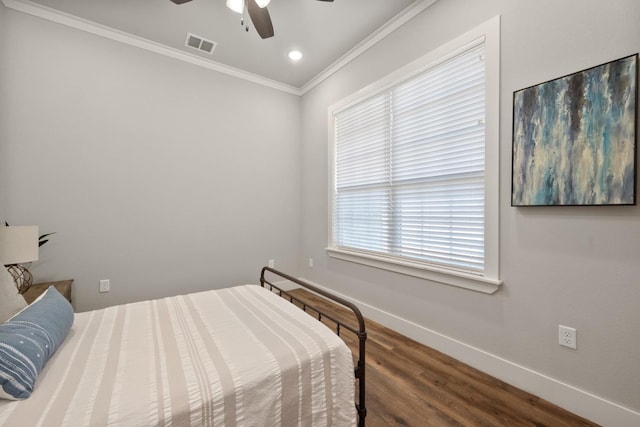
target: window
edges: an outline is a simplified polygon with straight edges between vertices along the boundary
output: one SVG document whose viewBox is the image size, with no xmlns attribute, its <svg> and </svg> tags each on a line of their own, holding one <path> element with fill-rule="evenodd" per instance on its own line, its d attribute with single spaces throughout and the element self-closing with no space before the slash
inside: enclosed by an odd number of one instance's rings
<svg viewBox="0 0 640 427">
<path fill-rule="evenodd" d="M 494 38 L 484 33 L 469 40 L 473 32 L 366 90 L 355 98 L 330 109 L 333 161 L 329 255 L 374 266 L 486 292 L 494 292 L 500 283 L 497 277 L 497 181 L 498 148 L 497 133 L 498 111 L 494 104 L 498 101 L 497 86 L 489 76 L 495 65 L 487 62 L 495 60 Z"/>
</svg>

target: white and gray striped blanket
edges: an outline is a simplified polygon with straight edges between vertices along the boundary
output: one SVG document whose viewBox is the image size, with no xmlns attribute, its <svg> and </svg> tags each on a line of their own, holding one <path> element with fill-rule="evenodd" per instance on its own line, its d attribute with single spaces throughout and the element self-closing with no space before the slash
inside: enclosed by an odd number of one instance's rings
<svg viewBox="0 0 640 427">
<path fill-rule="evenodd" d="M 31 397 L 23 401 L 0 401 L 0 425 L 13 426 L 116 426 L 355 426 L 353 367 L 351 353 L 343 341 L 324 325 L 283 299 L 258 286 L 246 285 L 231 288 L 118 306 L 76 315 L 70 334 L 47 364 L 39 377 Z"/>
</svg>

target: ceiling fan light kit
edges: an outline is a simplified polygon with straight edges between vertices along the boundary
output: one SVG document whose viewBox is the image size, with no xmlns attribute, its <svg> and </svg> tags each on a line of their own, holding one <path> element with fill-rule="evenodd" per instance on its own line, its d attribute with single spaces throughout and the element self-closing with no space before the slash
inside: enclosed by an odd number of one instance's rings
<svg viewBox="0 0 640 427">
<path fill-rule="evenodd" d="M 266 6 L 270 3 L 270 0 L 226 0 L 226 6 L 233 11 L 242 14 L 246 2 L 246 7 L 254 27 L 261 38 L 264 39 L 269 38 L 274 36 L 274 30 L 268 10 Z M 176 4 L 183 4 L 192 0 L 170 0 Z M 329 2 L 333 2 L 333 0 L 319 0 L 317 1 Z M 244 28 L 248 31 L 248 25 Z M 240 22 L 244 25 L 244 22 Z"/>
<path fill-rule="evenodd" d="M 244 0 L 226 0 L 226 6 L 233 11 L 237 13 L 243 13 L 244 9 Z"/>
</svg>

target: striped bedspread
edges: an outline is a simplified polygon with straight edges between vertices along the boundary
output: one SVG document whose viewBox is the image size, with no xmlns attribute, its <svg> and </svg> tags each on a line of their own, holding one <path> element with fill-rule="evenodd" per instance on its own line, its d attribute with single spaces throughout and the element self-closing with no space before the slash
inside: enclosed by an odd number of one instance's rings
<svg viewBox="0 0 640 427">
<path fill-rule="evenodd" d="M 34 393 L 25 401 L 0 401 L 0 426 L 99 426 L 110 425 L 133 426 L 355 426 L 353 362 L 350 351 L 343 341 L 321 323 L 276 295 L 258 286 L 246 285 L 231 288 L 118 306 L 76 315 L 70 334 L 39 376 Z"/>
</svg>

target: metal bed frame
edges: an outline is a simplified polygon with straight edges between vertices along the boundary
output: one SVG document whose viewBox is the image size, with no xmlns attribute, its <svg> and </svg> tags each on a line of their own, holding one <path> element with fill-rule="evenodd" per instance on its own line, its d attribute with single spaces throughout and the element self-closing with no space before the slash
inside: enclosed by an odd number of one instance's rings
<svg viewBox="0 0 640 427">
<path fill-rule="evenodd" d="M 314 286 L 308 283 L 269 267 L 263 267 L 261 272 L 260 283 L 263 288 L 268 285 L 270 291 L 276 290 L 279 295 L 286 298 L 292 303 L 296 302 L 302 305 L 302 310 L 306 312 L 308 307 L 319 315 L 317 317 L 320 322 L 324 318 L 332 322 L 336 325 L 336 333 L 339 337 L 341 328 L 345 328 L 353 333 L 358 337 L 359 343 L 359 354 L 357 363 L 354 369 L 355 378 L 358 382 L 358 388 L 359 392 L 358 401 L 355 406 L 358 414 L 358 427 L 365 427 L 366 408 L 365 401 L 365 346 L 367 335 L 365 328 L 364 319 L 359 309 L 353 303 Z M 265 279 L 265 272 L 269 272 L 275 275 L 301 286 L 329 299 L 351 310 L 354 314 L 358 322 L 358 329 L 342 322 L 311 305 L 290 294 L 271 282 Z"/>
</svg>

